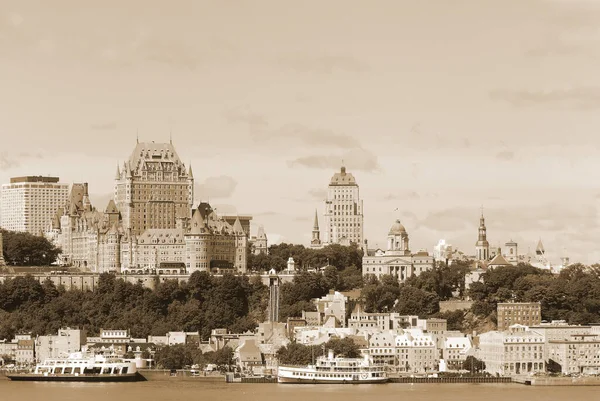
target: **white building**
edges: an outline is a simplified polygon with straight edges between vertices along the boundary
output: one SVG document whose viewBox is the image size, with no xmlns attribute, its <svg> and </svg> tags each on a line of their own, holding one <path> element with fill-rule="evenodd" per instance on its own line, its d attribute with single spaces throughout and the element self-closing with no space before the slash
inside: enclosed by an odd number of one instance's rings
<svg viewBox="0 0 600 401">
<path fill-rule="evenodd" d="M 27 232 L 34 235 L 42 235 L 51 223 L 57 209 L 66 203 L 68 196 L 68 184 L 59 183 L 59 177 L 25 176 L 12 178 L 9 184 L 3 184 L 0 197 L 1 212 L 0 219 L 0 227 L 9 231 Z"/>
<path fill-rule="evenodd" d="M 325 201 L 325 223 L 323 239 L 324 244 L 337 244 L 348 245 L 352 242 L 358 244 L 359 247 L 364 247 L 363 220 L 363 202 L 360 198 L 359 187 L 353 175 L 346 172 L 346 168 L 342 166 L 340 172 L 335 173 L 332 178 L 328 187 L 327 198 Z"/>
<path fill-rule="evenodd" d="M 424 271 L 432 270 L 434 266 L 434 258 L 427 251 L 421 250 L 415 254 L 411 252 L 409 246 L 409 237 L 405 228 L 398 219 L 389 230 L 386 251 L 379 249 L 373 252 L 368 252 L 363 258 L 363 275 L 374 275 L 379 278 L 384 275 L 392 275 L 396 276 L 399 282 L 403 282 L 413 275 L 419 276 Z"/>
<path fill-rule="evenodd" d="M 472 355 L 474 351 L 472 342 L 470 338 L 466 336 L 450 336 L 445 338 L 442 353 L 442 359 L 445 361 L 448 368 L 457 370 L 461 369 L 464 361 L 466 361 L 467 356 Z"/>
<path fill-rule="evenodd" d="M 336 291 L 326 295 L 319 299 L 315 299 L 312 301 L 316 304 L 317 311 L 323 315 L 324 322 L 329 316 L 333 316 L 340 323 L 342 327 L 346 327 L 346 307 L 348 298 L 339 292 Z"/>
<path fill-rule="evenodd" d="M 422 330 L 418 329 L 406 329 L 403 333 L 395 338 L 396 346 L 397 364 L 399 372 L 408 372 L 421 373 L 436 370 L 438 365 L 439 355 L 434 338 L 429 334 L 424 334 Z"/>
<path fill-rule="evenodd" d="M 433 256 L 435 260 L 440 261 L 445 261 L 452 258 L 453 248 L 451 244 L 446 243 L 446 239 L 440 239 L 438 243 L 434 246 L 433 251 Z"/>
<path fill-rule="evenodd" d="M 502 332 L 496 331 L 492 331 L 484 333 L 479 336 L 479 341 L 478 358 L 486 364 L 486 371 L 492 374 L 509 375 L 529 374 L 540 372 L 544 372 L 546 367 L 545 358 L 545 340 L 542 334 L 525 326 L 519 325 L 513 325 L 506 331 Z"/>
<path fill-rule="evenodd" d="M 35 352 L 37 361 L 40 362 L 50 358 L 62 358 L 66 357 L 70 354 L 76 352 L 81 351 L 81 347 L 87 343 L 86 331 L 77 329 L 64 328 L 58 330 L 58 335 L 38 336 L 35 342 Z"/>
</svg>

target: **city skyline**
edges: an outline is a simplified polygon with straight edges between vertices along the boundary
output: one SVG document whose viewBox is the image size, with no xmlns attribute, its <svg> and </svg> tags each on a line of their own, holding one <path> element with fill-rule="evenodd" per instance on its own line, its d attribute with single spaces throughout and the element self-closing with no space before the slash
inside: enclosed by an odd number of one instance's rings
<svg viewBox="0 0 600 401">
<path fill-rule="evenodd" d="M 193 166 L 197 193 L 203 193 L 222 213 L 253 214 L 253 233 L 262 223 L 271 242 L 310 243 L 315 207 L 323 219 L 323 202 L 331 175 L 344 163 L 357 180 L 364 201 L 365 235 L 371 247 L 385 247 L 386 233 L 397 218 L 410 232 L 413 251 L 432 248 L 442 238 L 469 254 L 474 254 L 480 208 L 483 203 L 490 246 L 502 246 L 512 238 L 524 253 L 541 239 L 555 264 L 565 248 L 572 262 L 600 262 L 595 240 L 600 234 L 598 220 L 599 182 L 597 97 L 600 80 L 594 73 L 600 63 L 595 26 L 600 10 L 594 2 L 537 1 L 491 4 L 474 1 L 436 2 L 438 13 L 414 2 L 381 2 L 381 7 L 369 7 L 358 2 L 309 2 L 293 5 L 276 3 L 174 2 L 175 6 L 130 2 L 129 8 L 112 1 L 94 9 L 66 1 L 52 6 L 9 1 L 0 10 L 0 51 L 9 56 L 0 65 L 0 73 L 11 78 L 0 95 L 0 137 L 0 182 L 5 183 L 15 175 L 54 175 L 66 183 L 89 182 L 92 204 L 102 210 L 113 193 L 115 165 L 127 159 L 139 134 L 140 141 L 168 142 L 171 135 L 183 163 Z"/>
</svg>

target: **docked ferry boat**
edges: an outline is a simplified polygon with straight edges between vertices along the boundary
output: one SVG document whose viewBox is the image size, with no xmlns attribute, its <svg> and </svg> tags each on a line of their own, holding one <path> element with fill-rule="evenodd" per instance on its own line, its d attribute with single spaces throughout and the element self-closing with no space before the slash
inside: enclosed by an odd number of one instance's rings
<svg viewBox="0 0 600 401">
<path fill-rule="evenodd" d="M 374 365 L 366 354 L 364 358 L 348 358 L 334 357 L 333 351 L 329 350 L 328 356 L 322 356 L 317 359 L 315 364 L 304 367 L 282 366 L 278 367 L 278 383 L 308 383 L 321 384 L 328 383 L 335 384 L 337 383 L 342 384 L 385 383 L 388 379 L 384 366 L 380 365 Z"/>
<path fill-rule="evenodd" d="M 124 382 L 146 380 L 137 371 L 135 362 L 127 362 L 120 358 L 114 356 L 110 356 L 85 354 L 79 352 L 72 354 L 67 358 L 48 359 L 36 366 L 34 372 L 30 373 L 19 373 L 6 375 L 9 379 L 17 381 L 63 381 Z"/>
</svg>

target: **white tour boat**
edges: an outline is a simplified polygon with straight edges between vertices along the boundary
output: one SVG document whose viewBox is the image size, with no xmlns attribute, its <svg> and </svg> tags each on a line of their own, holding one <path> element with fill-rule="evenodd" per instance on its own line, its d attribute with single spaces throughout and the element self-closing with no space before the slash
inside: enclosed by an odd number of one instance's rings
<svg viewBox="0 0 600 401">
<path fill-rule="evenodd" d="M 329 350 L 328 355 L 317 358 L 316 364 L 304 367 L 286 366 L 279 366 L 278 371 L 278 383 L 311 383 L 320 384 L 329 383 L 333 384 L 337 383 L 342 384 L 385 383 L 388 379 L 384 365 L 374 365 L 367 354 L 362 358 L 348 358 L 334 357 L 333 351 Z"/>
<path fill-rule="evenodd" d="M 48 359 L 36 366 L 34 372 L 30 373 L 19 373 L 7 375 L 8 379 L 19 381 L 95 381 L 99 382 L 106 381 L 133 381 L 146 380 L 137 371 L 135 362 L 129 362 L 115 356 L 95 355 L 78 352 L 69 355 L 69 357 L 65 358 Z"/>
</svg>

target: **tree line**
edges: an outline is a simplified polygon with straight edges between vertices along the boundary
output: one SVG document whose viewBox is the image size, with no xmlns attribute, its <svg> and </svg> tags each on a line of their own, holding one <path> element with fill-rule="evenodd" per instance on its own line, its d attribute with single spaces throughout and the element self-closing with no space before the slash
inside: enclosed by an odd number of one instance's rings
<svg viewBox="0 0 600 401">
<path fill-rule="evenodd" d="M 29 233 L 21 232 L 17 232 L 0 229 L 3 241 L 3 254 L 6 264 L 20 266 L 47 266 L 55 262 L 62 250 L 53 245 L 49 240 L 42 236 L 36 236 Z"/>
<path fill-rule="evenodd" d="M 580 264 L 574 264 L 562 270 L 558 275 L 526 264 L 520 264 L 516 266 L 502 266 L 489 270 L 482 274 L 480 282 L 473 283 L 467 293 L 473 301 L 472 312 L 478 316 L 491 317 L 494 322 L 497 318 L 496 309 L 498 302 L 541 302 L 542 319 L 549 321 L 554 320 L 565 320 L 572 324 L 584 324 L 600 322 L 600 265 L 585 266 Z"/>
</svg>

